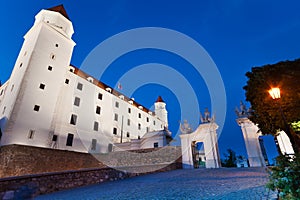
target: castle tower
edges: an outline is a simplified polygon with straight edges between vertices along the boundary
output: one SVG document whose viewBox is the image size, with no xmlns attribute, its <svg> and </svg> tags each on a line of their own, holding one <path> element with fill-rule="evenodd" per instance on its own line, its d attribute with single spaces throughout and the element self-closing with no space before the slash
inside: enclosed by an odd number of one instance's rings
<svg viewBox="0 0 300 200">
<path fill-rule="evenodd" d="M 164 122 L 164 127 L 168 128 L 168 117 L 167 115 L 168 113 L 166 109 L 166 104 L 163 100 L 161 96 L 159 96 L 156 101 L 154 105 L 155 105 L 155 114 L 158 118 Z"/>
<path fill-rule="evenodd" d="M 237 120 L 236 120 L 239 126 L 241 126 L 242 131 L 248 156 L 249 163 L 250 167 L 261 167 L 266 165 L 265 160 L 263 156 L 259 140 L 259 137 L 261 134 L 258 127 L 248 118 L 249 116 L 249 111 L 247 110 L 245 105 L 241 102 L 239 111 L 236 107 Z"/>
<path fill-rule="evenodd" d="M 37 146 L 44 146 L 46 142 L 45 138 L 48 137 L 49 131 L 44 131 L 46 126 L 49 130 L 50 128 L 60 94 L 65 81 L 65 75 L 67 72 L 75 43 L 71 38 L 74 31 L 72 24 L 63 6 L 61 5 L 46 10 L 42 10 L 36 15 L 34 24 L 30 30 L 25 34 L 23 44 L 8 82 L 7 81 L 5 96 L 1 104 L 3 110 L 1 117 L 1 130 L 5 133 L 1 141 L 1 145 L 14 144 L 21 144 L 30 145 L 32 141 L 27 139 L 36 135 L 35 144 L 41 144 Z M 37 132 L 35 135 L 35 130 L 41 130 Z"/>
</svg>

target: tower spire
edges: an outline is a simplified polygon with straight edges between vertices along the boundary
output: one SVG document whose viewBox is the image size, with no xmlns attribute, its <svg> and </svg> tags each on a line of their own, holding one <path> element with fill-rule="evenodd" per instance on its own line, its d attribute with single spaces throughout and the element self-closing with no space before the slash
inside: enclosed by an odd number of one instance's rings
<svg viewBox="0 0 300 200">
<path fill-rule="evenodd" d="M 46 10 L 53 11 L 57 12 L 61 14 L 69 20 L 70 20 L 70 19 L 63 5 L 64 4 L 60 4 L 60 5 L 52 7 L 53 8 L 49 8 Z"/>
</svg>

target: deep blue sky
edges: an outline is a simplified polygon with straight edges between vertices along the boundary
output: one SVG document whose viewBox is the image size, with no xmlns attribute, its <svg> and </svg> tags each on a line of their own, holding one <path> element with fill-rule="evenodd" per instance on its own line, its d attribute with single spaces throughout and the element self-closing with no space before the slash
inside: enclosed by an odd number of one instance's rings
<svg viewBox="0 0 300 200">
<path fill-rule="evenodd" d="M 245 73 L 251 70 L 251 67 L 274 63 L 285 60 L 293 60 L 300 57 L 300 4 L 299 0 L 279 1 L 214 0 L 208 1 L 199 0 L 189 1 L 163 0 L 144 1 L 140 0 L 106 1 L 81 0 L 75 1 L 67 0 L 41 1 L 28 0 L 24 1 L 1 1 L 0 21 L 1 25 L 0 38 L 1 42 L 0 51 L 0 81 L 5 82 L 9 77 L 23 41 L 23 36 L 33 24 L 35 15 L 42 9 L 49 8 L 63 3 L 73 24 L 75 32 L 72 39 L 77 43 L 72 58 L 72 64 L 79 67 L 90 51 L 101 42 L 110 37 L 125 30 L 142 27 L 162 27 L 178 31 L 192 38 L 202 45 L 214 61 L 220 72 L 225 85 L 227 100 L 227 112 L 225 124 L 219 142 L 221 154 L 225 153 L 227 148 L 231 148 L 239 154 L 246 155 L 240 127 L 236 123 L 234 109 L 240 101 L 245 99 L 243 87 L 246 83 Z M 205 107 L 210 107 L 210 98 L 206 87 L 201 77 L 193 76 L 188 77 L 193 71 L 189 69 L 188 64 L 177 56 L 167 52 L 156 50 L 141 50 L 122 56 L 112 64 L 106 74 L 101 80 L 109 84 L 115 84 L 116 78 L 134 66 L 154 62 L 171 66 L 187 76 L 193 87 L 197 92 L 200 108 L 203 112 Z M 134 94 L 135 100 L 150 108 L 158 95 L 162 95 L 166 102 L 169 113 L 170 123 L 170 128 L 174 133 L 178 128 L 178 121 L 180 117 L 178 110 L 179 103 L 172 91 L 157 84 L 141 86 Z M 126 88 L 126 83 L 122 83 L 122 87 Z M 269 156 L 274 157 L 275 153 Z"/>
</svg>

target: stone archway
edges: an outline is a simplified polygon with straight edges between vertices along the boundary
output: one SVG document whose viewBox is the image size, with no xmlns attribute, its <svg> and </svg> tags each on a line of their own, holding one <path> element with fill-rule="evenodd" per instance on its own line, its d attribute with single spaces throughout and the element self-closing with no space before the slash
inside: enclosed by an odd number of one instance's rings
<svg viewBox="0 0 300 200">
<path fill-rule="evenodd" d="M 221 166 L 220 163 L 220 158 L 218 149 L 218 145 L 217 141 L 218 139 L 216 131 L 218 127 L 218 125 L 214 122 L 207 122 L 209 123 L 204 123 L 198 126 L 198 127 L 194 132 L 190 133 L 182 134 L 180 135 L 182 151 L 182 160 L 183 168 L 195 168 L 194 156 L 193 151 L 193 144 L 195 144 L 198 142 L 203 142 L 205 158 L 206 158 L 205 163 L 206 168 L 218 168 Z"/>
</svg>

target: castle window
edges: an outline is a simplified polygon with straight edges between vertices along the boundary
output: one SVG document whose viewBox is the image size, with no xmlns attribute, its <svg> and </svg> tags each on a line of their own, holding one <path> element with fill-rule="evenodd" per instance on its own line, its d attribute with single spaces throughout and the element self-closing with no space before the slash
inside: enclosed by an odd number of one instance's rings
<svg viewBox="0 0 300 200">
<path fill-rule="evenodd" d="M 74 137 L 74 134 L 68 133 L 66 144 L 66 146 L 72 146 Z"/>
<path fill-rule="evenodd" d="M 65 79 L 65 84 L 69 84 L 69 79 Z"/>
<path fill-rule="evenodd" d="M 156 123 L 154 119 L 153 124 L 154 126 Z"/>
<path fill-rule="evenodd" d="M 93 83 L 93 78 L 92 77 L 88 77 L 87 80 L 92 83 Z"/>
<path fill-rule="evenodd" d="M 101 107 L 97 106 L 96 109 L 96 114 L 100 114 L 101 110 Z"/>
<path fill-rule="evenodd" d="M 96 139 L 92 139 L 91 150 L 96 150 L 97 139 L 96 141 Z"/>
<path fill-rule="evenodd" d="M 29 130 L 28 137 L 28 139 L 33 139 L 35 131 L 33 130 Z"/>
<path fill-rule="evenodd" d="M 57 141 L 58 137 L 58 135 L 53 135 L 52 137 L 52 141 L 55 142 Z"/>
<path fill-rule="evenodd" d="M 146 131 L 147 133 L 151 131 L 148 131 L 151 129 L 148 127 L 146 127 Z"/>
<path fill-rule="evenodd" d="M 130 137 L 130 133 L 128 131 L 126 136 L 129 138 Z"/>
<path fill-rule="evenodd" d="M 138 113 L 138 118 L 141 118 L 141 113 Z"/>
<path fill-rule="evenodd" d="M 23 63 L 20 63 L 19 67 L 22 67 Z"/>
<path fill-rule="evenodd" d="M 34 111 L 37 111 L 38 112 L 40 108 L 40 106 L 39 105 L 35 105 L 34 107 Z"/>
<path fill-rule="evenodd" d="M 56 47 L 60 46 L 56 43 L 55 46 Z"/>
<path fill-rule="evenodd" d="M 141 130 L 141 125 L 142 124 L 138 123 L 138 130 Z"/>
<path fill-rule="evenodd" d="M 154 148 L 158 148 L 158 142 L 155 142 L 153 145 Z"/>
<path fill-rule="evenodd" d="M 115 102 L 115 107 L 118 108 L 119 108 L 119 102 Z"/>
<path fill-rule="evenodd" d="M 14 83 L 11 87 L 11 92 L 12 92 L 14 88 Z"/>
<path fill-rule="evenodd" d="M 48 70 L 51 71 L 52 71 L 53 67 L 52 69 L 52 66 L 48 66 Z"/>
<path fill-rule="evenodd" d="M 102 100 L 103 95 L 100 93 L 98 93 L 98 99 L 101 100 Z"/>
<path fill-rule="evenodd" d="M 146 121 L 149 122 L 149 117 L 148 118 L 147 116 Z"/>
<path fill-rule="evenodd" d="M 128 113 L 131 113 L 131 108 L 128 108 Z"/>
<path fill-rule="evenodd" d="M 115 121 L 118 121 L 118 114 L 115 113 L 114 118 Z"/>
<path fill-rule="evenodd" d="M 6 106 L 4 106 L 2 114 L 4 114 L 6 109 Z"/>
<path fill-rule="evenodd" d="M 0 95 L 2 95 L 3 94 L 3 90 L 2 89 Z"/>
<path fill-rule="evenodd" d="M 77 106 L 81 105 L 80 104 L 80 98 L 79 97 L 75 97 L 74 101 L 74 105 Z"/>
<path fill-rule="evenodd" d="M 83 86 L 83 84 L 82 83 L 78 83 L 77 85 L 77 89 L 80 90 L 82 90 Z"/>
<path fill-rule="evenodd" d="M 138 140 L 140 140 L 140 136 L 138 136 Z"/>
<path fill-rule="evenodd" d="M 130 119 L 127 120 L 127 125 L 130 126 Z"/>
<path fill-rule="evenodd" d="M 108 144 L 108 152 L 112 152 L 113 144 L 109 143 L 111 144 Z"/>
<path fill-rule="evenodd" d="M 99 123 L 95 121 L 94 124 L 94 131 L 98 131 Z"/>
<path fill-rule="evenodd" d="M 70 124 L 75 125 L 76 125 L 77 119 L 77 115 L 73 114 L 71 115 Z"/>
<path fill-rule="evenodd" d="M 117 135 L 117 128 L 114 127 L 113 130 L 113 134 L 116 135 Z"/>
<path fill-rule="evenodd" d="M 45 84 L 43 84 L 41 83 L 39 87 L 40 89 L 44 90 L 45 88 Z"/>
<path fill-rule="evenodd" d="M 51 52 L 50 57 L 52 60 L 55 60 L 56 56 L 52 53 Z"/>
</svg>

